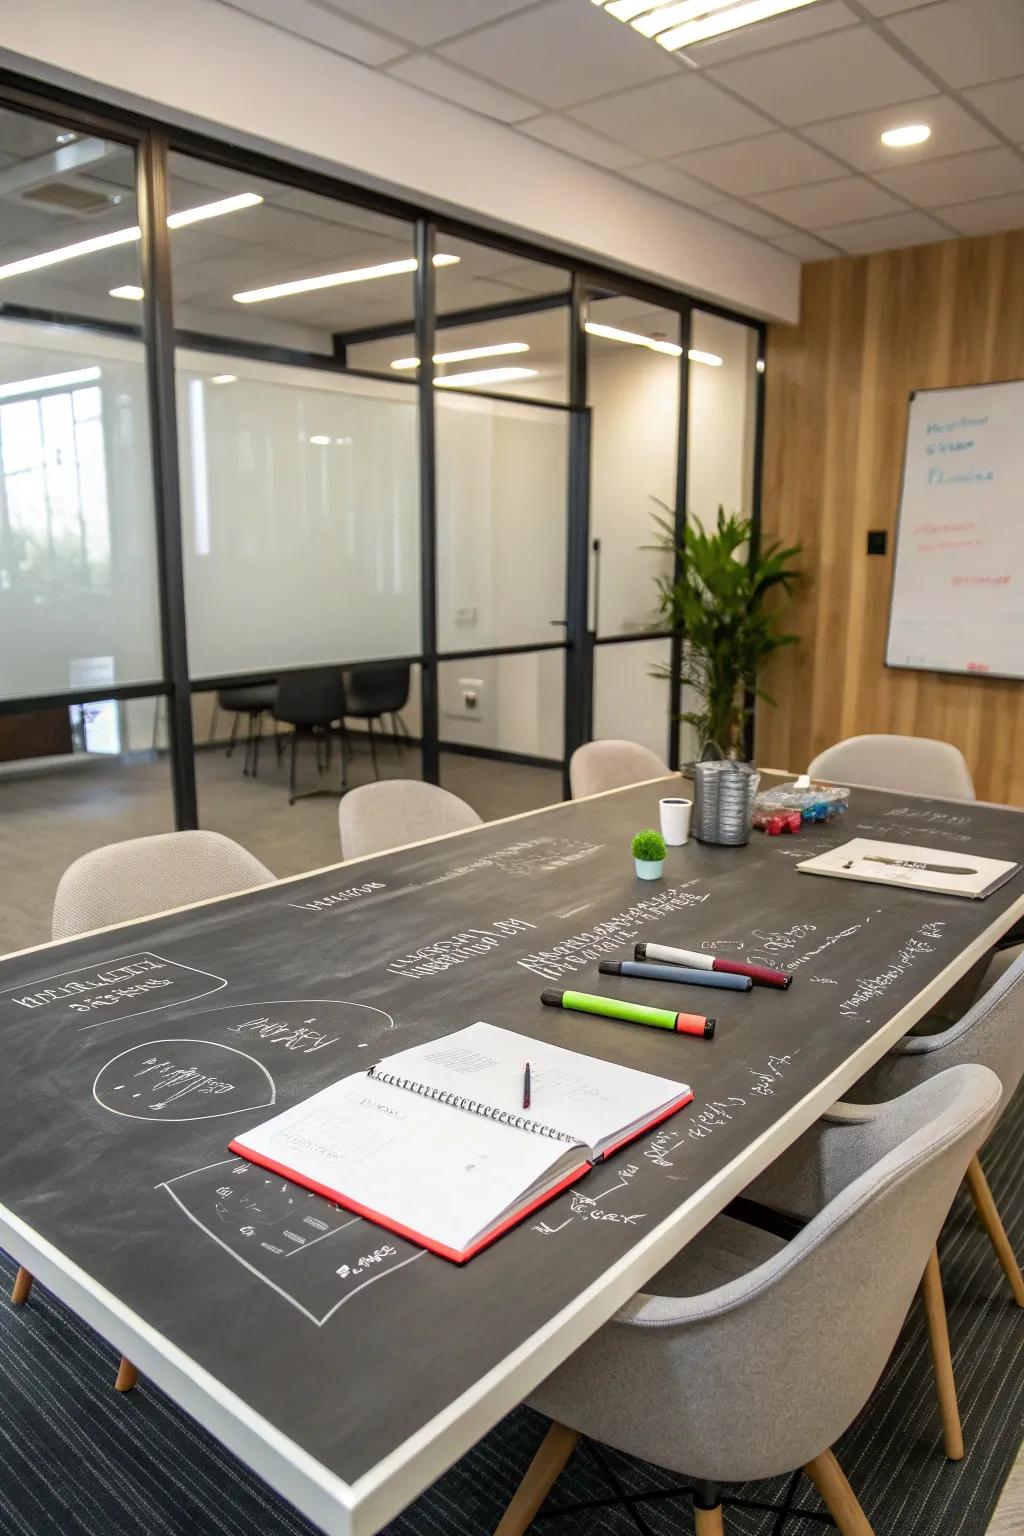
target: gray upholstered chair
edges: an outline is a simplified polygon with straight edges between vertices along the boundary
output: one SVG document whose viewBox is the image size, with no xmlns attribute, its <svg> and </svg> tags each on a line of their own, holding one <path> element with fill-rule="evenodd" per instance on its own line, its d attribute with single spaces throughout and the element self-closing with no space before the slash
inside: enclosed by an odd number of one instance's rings
<svg viewBox="0 0 1024 1536">
<path fill-rule="evenodd" d="M 807 768 L 811 777 L 864 787 L 907 792 L 940 798 L 975 799 L 975 791 L 969 768 L 963 754 L 952 744 L 929 738 L 888 734 L 864 734 L 845 739 L 819 753 Z"/>
<path fill-rule="evenodd" d="M 93 850 L 75 861 L 61 878 L 56 892 L 52 921 L 52 938 L 67 939 L 99 927 L 127 922 L 204 899 L 228 895 L 273 882 L 275 877 L 263 864 L 234 841 L 214 831 L 184 831 L 132 839 Z"/>
<path fill-rule="evenodd" d="M 183 831 L 128 840 L 91 851 L 72 863 L 61 878 L 55 897 L 51 936 L 56 940 L 72 938 L 95 929 L 152 916 L 169 909 L 274 883 L 276 877 L 258 860 L 233 840 L 213 831 Z M 18 1307 L 27 1301 L 34 1281 L 27 1269 L 19 1267 L 11 1294 L 11 1302 Z M 123 1356 L 115 1384 L 118 1391 L 129 1391 L 137 1381 L 136 1368 Z"/>
<path fill-rule="evenodd" d="M 590 742 L 577 749 L 571 757 L 569 770 L 572 798 L 576 799 L 667 776 L 672 770 L 650 749 L 627 740 L 608 739 Z"/>
<path fill-rule="evenodd" d="M 478 826 L 483 820 L 465 801 L 440 787 L 419 781 L 394 779 L 376 782 L 353 789 L 341 801 L 339 807 L 339 828 L 343 859 L 349 859 L 382 852 L 408 844 Z"/>
<path fill-rule="evenodd" d="M 695 1479 L 697 1536 L 722 1536 L 721 1483 L 761 1479 L 803 1466 L 817 1487 L 843 1536 L 870 1536 L 870 1525 L 829 1448 L 860 1412 L 884 1369 L 921 1278 L 927 1264 L 956 1189 L 1001 1100 L 999 1079 L 985 1067 L 961 1066 L 838 1129 L 819 1121 L 792 1149 L 806 1190 L 820 1209 L 789 1244 L 757 1228 L 719 1216 L 528 1399 L 555 1422 L 498 1528 L 498 1536 L 522 1536 L 581 1434 Z"/>
</svg>

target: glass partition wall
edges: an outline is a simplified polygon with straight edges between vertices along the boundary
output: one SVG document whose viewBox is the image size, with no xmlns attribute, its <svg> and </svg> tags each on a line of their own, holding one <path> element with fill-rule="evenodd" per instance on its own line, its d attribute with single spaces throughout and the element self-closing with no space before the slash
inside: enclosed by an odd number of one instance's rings
<svg viewBox="0 0 1024 1536">
<path fill-rule="evenodd" d="M 677 763 L 697 746 L 679 726 L 681 638 L 664 629 L 656 583 L 675 569 L 673 552 L 655 549 L 658 518 L 681 539 L 687 514 L 706 522 L 722 504 L 757 520 L 763 326 L 518 240 L 429 216 L 414 206 L 190 134 L 6 85 L 0 91 L 0 721 L 67 720 L 65 755 L 88 754 L 162 769 L 170 793 L 161 824 L 212 825 L 202 806 L 207 746 L 249 729 L 229 690 L 262 687 L 308 668 L 390 667 L 409 688 L 392 729 L 407 736 L 401 770 L 460 788 L 458 761 L 471 755 L 557 769 L 550 798 L 558 797 L 572 750 L 591 736 L 631 736 Z M 356 759 L 367 751 L 364 714 L 348 721 Z"/>
</svg>

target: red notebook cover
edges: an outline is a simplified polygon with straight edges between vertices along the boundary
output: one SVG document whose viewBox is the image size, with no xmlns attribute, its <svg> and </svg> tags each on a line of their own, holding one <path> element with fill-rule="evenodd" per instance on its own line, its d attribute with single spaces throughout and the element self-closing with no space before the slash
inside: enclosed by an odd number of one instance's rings
<svg viewBox="0 0 1024 1536">
<path fill-rule="evenodd" d="M 574 1183 L 594 1166 L 590 1161 L 586 1161 L 553 1187 L 525 1206 L 513 1212 L 496 1228 L 465 1250 L 456 1250 L 359 1203 L 338 1190 L 330 1188 L 261 1153 L 250 1153 L 240 1137 L 229 1142 L 229 1151 L 281 1177 L 308 1189 L 399 1236 L 457 1264 L 465 1263 Z M 691 1102 L 694 1096 L 690 1093 L 661 1112 L 608 1150 L 602 1161 L 619 1151 L 622 1147 L 646 1133 Z"/>
</svg>

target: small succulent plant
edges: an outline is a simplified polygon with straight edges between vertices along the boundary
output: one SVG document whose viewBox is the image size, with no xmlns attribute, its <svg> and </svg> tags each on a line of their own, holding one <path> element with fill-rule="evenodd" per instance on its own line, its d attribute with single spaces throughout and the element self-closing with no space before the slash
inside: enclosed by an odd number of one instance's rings
<svg viewBox="0 0 1024 1536">
<path fill-rule="evenodd" d="M 632 840 L 632 853 L 635 859 L 645 862 L 659 862 L 664 860 L 666 856 L 666 844 L 660 833 L 653 829 L 643 829 L 635 834 Z"/>
</svg>

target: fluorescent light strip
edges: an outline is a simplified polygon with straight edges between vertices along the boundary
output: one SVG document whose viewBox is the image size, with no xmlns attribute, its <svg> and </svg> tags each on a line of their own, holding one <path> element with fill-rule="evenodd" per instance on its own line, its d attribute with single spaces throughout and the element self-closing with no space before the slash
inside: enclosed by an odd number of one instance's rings
<svg viewBox="0 0 1024 1536">
<path fill-rule="evenodd" d="M 818 0 L 747 0 L 747 2 L 724 12 L 688 22 L 661 33 L 656 40 L 665 50 L 674 51 L 749 25 L 816 3 Z"/>
<path fill-rule="evenodd" d="M 144 298 L 144 289 L 136 285 L 123 285 L 109 290 L 109 296 L 125 300 L 140 301 Z"/>
<path fill-rule="evenodd" d="M 101 378 L 101 370 L 97 365 L 77 370 L 26 379 L 0 385 L 0 398 L 7 398 L 64 387 L 70 387 L 95 381 Z"/>
<path fill-rule="evenodd" d="M 263 288 L 235 293 L 232 298 L 238 303 L 254 303 L 295 294 L 402 274 L 416 272 L 418 263 L 414 257 L 369 267 L 333 273 L 276 284 Z M 457 264 L 461 258 L 448 254 L 438 254 L 433 257 L 433 266 L 440 267 Z"/>
<path fill-rule="evenodd" d="M 537 370 L 518 367 L 506 367 L 487 370 L 478 370 L 456 375 L 451 375 L 433 380 L 436 388 L 445 388 L 472 387 L 483 384 L 505 382 L 536 377 Z"/>
<path fill-rule="evenodd" d="M 584 327 L 587 333 L 606 339 L 643 347 L 653 351 L 677 357 L 682 355 L 682 347 L 674 343 L 654 338 L 593 322 L 587 322 Z"/>
<path fill-rule="evenodd" d="M 669 4 L 671 0 L 612 0 L 604 6 L 608 14 L 624 22 L 631 22 L 637 17 L 656 8 L 660 9 Z M 604 0 L 595 0 L 595 3 L 604 3 Z M 722 0 L 723 4 L 728 0 Z"/>
<path fill-rule="evenodd" d="M 237 382 L 238 376 L 230 373 L 224 373 L 211 376 L 210 380 L 211 384 L 218 385 L 225 385 Z"/>
<path fill-rule="evenodd" d="M 713 367 L 719 367 L 723 365 L 723 359 L 719 355 L 697 349 L 690 349 L 688 352 L 688 361 L 700 363 Z"/>
<path fill-rule="evenodd" d="M 433 354 L 433 363 L 438 364 L 466 361 L 479 358 L 522 353 L 529 350 L 529 345 L 522 342 L 506 342 L 492 345 Z M 418 357 L 407 357 L 391 362 L 390 367 L 395 370 L 409 370 L 418 368 L 420 361 Z"/>
<path fill-rule="evenodd" d="M 682 0 L 682 3 L 664 5 L 651 14 L 641 16 L 632 22 L 633 28 L 648 37 L 653 37 L 675 26 L 709 17 L 733 4 L 733 0 Z"/>
<path fill-rule="evenodd" d="M 313 445 L 322 446 L 330 445 L 331 439 L 328 435 L 317 434 L 309 437 L 308 441 Z"/>
<path fill-rule="evenodd" d="M 881 135 L 881 142 L 888 147 L 900 148 L 913 146 L 925 142 L 931 135 L 931 128 L 924 124 L 912 124 L 884 131 Z"/>
<path fill-rule="evenodd" d="M 141 228 L 136 225 L 9 263 L 0 267 L 0 279 L 9 278 L 112 247 L 135 242 L 141 238 Z M 262 203 L 263 197 L 253 193 L 246 193 L 167 216 L 167 225 L 174 229 L 240 209 Z"/>
</svg>

